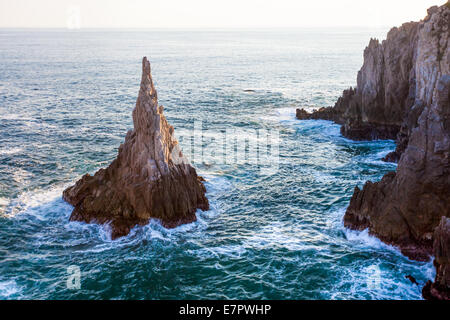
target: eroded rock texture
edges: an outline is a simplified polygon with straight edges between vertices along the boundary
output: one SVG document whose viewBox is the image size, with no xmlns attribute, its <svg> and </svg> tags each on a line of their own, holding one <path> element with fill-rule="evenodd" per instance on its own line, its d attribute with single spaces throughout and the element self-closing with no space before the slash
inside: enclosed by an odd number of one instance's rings
<svg viewBox="0 0 450 320">
<path fill-rule="evenodd" d="M 423 291 L 423 296 L 428 299 L 449 299 L 449 258 L 450 238 L 449 234 L 450 200 L 450 73 L 449 58 L 450 2 L 443 6 L 429 8 L 427 17 L 417 25 L 409 24 L 410 35 L 415 35 L 411 41 L 413 66 L 410 70 L 409 93 L 406 99 L 403 120 L 397 139 L 397 150 L 386 157 L 386 160 L 399 161 L 397 171 L 386 174 L 380 182 L 367 182 L 362 189 L 356 188 L 344 218 L 345 227 L 361 230 L 368 228 L 370 233 L 389 243 L 399 247 L 403 253 L 413 259 L 426 260 L 434 253 L 437 275 L 434 283 L 428 282 Z M 400 93 L 406 92 L 405 86 L 394 86 Z M 405 73 L 398 70 L 399 79 L 404 79 Z M 411 52 L 406 50 L 408 57 Z"/>
<path fill-rule="evenodd" d="M 407 23 L 399 28 L 393 28 L 382 43 L 372 39 L 364 54 L 364 65 L 358 74 L 357 89 L 346 90 L 334 107 L 323 108 L 310 114 L 303 110 L 297 110 L 298 119 L 327 119 L 342 124 L 341 131 L 344 136 L 354 139 L 397 139 L 396 151 L 386 156 L 385 160 L 398 162 L 397 171 L 386 174 L 379 182 L 367 182 L 362 189 L 356 187 L 344 217 L 345 227 L 360 230 L 369 229 L 370 234 L 375 235 L 385 242 L 399 247 L 404 254 L 413 259 L 426 260 L 435 252 L 437 275 L 434 283 L 429 282 L 424 289 L 424 298 L 448 299 L 449 271 L 449 255 L 450 241 L 448 223 L 450 215 L 450 49 L 449 45 L 450 31 L 450 1 L 443 6 L 430 8 L 424 21 Z"/>
<path fill-rule="evenodd" d="M 435 257 L 434 264 L 436 268 L 436 276 L 434 282 L 429 281 L 422 290 L 423 295 L 426 299 L 433 300 L 450 300 L 450 218 L 442 217 L 441 221 L 434 233 L 434 241 L 433 250 Z"/>
<path fill-rule="evenodd" d="M 63 198 L 75 207 L 69 220 L 91 223 L 110 223 L 112 230 L 112 239 L 128 234 L 131 228 L 138 224 L 147 224 L 150 218 L 158 218 L 165 227 L 173 227 L 196 220 L 195 213 L 197 209 L 208 210 L 209 206 L 208 201 L 205 196 L 206 191 L 201 178 L 183 155 L 178 143 L 174 135 L 174 128 L 170 126 L 163 114 L 163 106 L 158 106 L 157 95 L 152 79 L 149 61 L 144 57 L 142 65 L 142 77 L 139 94 L 133 114 L 134 129 L 128 132 L 124 143 L 119 147 L 118 156 L 106 169 L 101 169 L 92 176 L 87 174 L 73 186 L 66 189 L 63 193 Z"/>
<path fill-rule="evenodd" d="M 345 90 L 342 96 L 333 107 L 325 108 L 309 113 L 302 109 L 297 110 L 297 118 L 302 119 L 319 119 L 332 120 L 342 125 L 341 131 L 344 136 L 354 140 L 397 139 L 398 148 L 395 153 L 388 155 L 385 160 L 398 161 L 408 142 L 409 135 L 415 126 L 425 104 L 429 106 L 437 82 L 442 74 L 448 74 L 449 4 L 439 7 L 433 7 L 428 10 L 428 15 L 423 21 L 406 23 L 400 27 L 391 29 L 386 38 L 381 44 L 378 40 L 372 39 L 364 52 L 364 63 L 357 77 L 357 88 Z"/>
<path fill-rule="evenodd" d="M 433 101 L 430 106 L 425 107 L 418 121 L 418 127 L 412 130 L 408 145 L 400 160 L 397 171 L 385 175 L 381 181 L 373 183 L 368 181 L 361 190 L 356 187 L 343 221 L 347 227 L 360 230 L 368 228 L 370 232 L 386 242 L 399 246 L 404 254 L 415 259 L 427 259 L 432 250 L 434 230 L 441 220 L 442 216 L 450 217 L 450 88 L 450 75 L 444 75 L 440 80 L 436 88 Z"/>
</svg>

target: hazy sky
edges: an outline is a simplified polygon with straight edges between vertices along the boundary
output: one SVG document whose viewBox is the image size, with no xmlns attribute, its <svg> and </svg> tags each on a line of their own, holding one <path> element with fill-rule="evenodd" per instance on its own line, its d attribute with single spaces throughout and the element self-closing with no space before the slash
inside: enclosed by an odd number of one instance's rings
<svg viewBox="0 0 450 320">
<path fill-rule="evenodd" d="M 17 27 L 124 28 L 203 28 L 275 27 L 342 26 L 354 26 L 387 27 L 399 25 L 404 22 L 425 18 L 427 8 L 433 5 L 441 5 L 447 0 L 285 0 L 220 0 L 64 0 L 0 0 L 0 27 Z"/>
</svg>

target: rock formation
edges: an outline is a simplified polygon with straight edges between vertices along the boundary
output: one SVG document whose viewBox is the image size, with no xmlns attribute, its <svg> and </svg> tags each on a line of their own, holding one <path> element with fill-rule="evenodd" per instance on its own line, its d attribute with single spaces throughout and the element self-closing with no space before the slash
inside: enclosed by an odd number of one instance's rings
<svg viewBox="0 0 450 320">
<path fill-rule="evenodd" d="M 375 235 L 385 242 L 399 247 L 404 254 L 413 259 L 426 260 L 435 252 L 437 275 L 434 283 L 429 282 L 423 292 L 426 298 L 449 299 L 449 263 L 450 171 L 450 2 L 442 6 L 429 8 L 427 17 L 423 21 L 407 23 L 390 31 L 386 40 L 381 43 L 372 39 L 364 54 L 364 64 L 358 75 L 356 89 L 346 90 L 335 106 L 309 113 L 304 110 L 297 110 L 297 119 L 326 119 L 342 124 L 341 131 L 344 136 L 354 139 L 397 139 L 396 151 L 386 156 L 385 160 L 398 162 L 397 171 L 386 174 L 379 182 L 367 182 L 362 189 L 356 187 L 344 217 L 345 227 L 360 230 L 369 229 L 370 234 Z"/>
<path fill-rule="evenodd" d="M 435 257 L 434 264 L 436 268 L 436 275 L 434 283 L 429 280 L 422 291 L 424 298 L 431 300 L 450 300 L 450 219 L 443 216 L 439 225 L 434 232 L 434 241 L 433 250 Z"/>
<path fill-rule="evenodd" d="M 133 114 L 134 129 L 127 132 L 124 144 L 119 147 L 118 156 L 106 169 L 101 169 L 93 176 L 86 174 L 73 186 L 66 189 L 63 193 L 63 198 L 75 207 L 69 220 L 91 223 L 110 223 L 112 230 L 112 239 L 127 235 L 132 227 L 148 223 L 150 218 L 159 219 L 163 225 L 170 228 L 197 220 L 195 215 L 196 209 L 209 210 L 209 205 L 205 195 L 206 191 L 201 179 L 182 153 L 178 142 L 174 136 L 174 128 L 170 126 L 163 114 L 163 106 L 158 106 L 157 95 L 152 79 L 149 61 L 144 57 L 142 65 L 142 77 L 139 94 Z"/>
<path fill-rule="evenodd" d="M 433 231 L 440 221 L 442 216 L 450 217 L 450 79 L 450 75 L 443 75 L 440 80 L 435 91 L 433 102 L 430 106 L 425 107 L 418 121 L 418 127 L 412 130 L 408 145 L 401 158 L 396 172 L 389 173 L 380 181 L 375 183 L 367 182 L 361 191 L 357 186 L 344 218 L 345 226 L 355 229 L 369 229 L 371 233 L 376 235 L 386 242 L 400 246 L 405 255 L 418 259 L 425 259 L 431 251 L 433 240 Z"/>
<path fill-rule="evenodd" d="M 443 221 L 450 216 L 450 76 L 449 54 L 450 9 L 448 5 L 430 8 L 428 17 L 419 24 L 415 64 L 415 102 L 406 114 L 397 142 L 398 144 L 395 156 L 399 160 L 398 171 L 386 174 L 381 181 L 375 183 L 367 182 L 362 190 L 356 188 L 344 218 L 345 227 L 361 230 L 368 228 L 370 233 L 391 244 L 398 246 L 404 254 L 414 259 L 425 260 L 434 252 L 436 256 L 437 277 L 434 284 L 428 283 L 424 290 L 424 298 L 449 298 L 448 275 L 448 250 L 449 246 L 448 225 Z"/>
<path fill-rule="evenodd" d="M 320 119 L 331 120 L 342 125 L 341 132 L 346 137 L 356 140 L 397 139 L 398 148 L 395 153 L 388 156 L 385 160 L 398 161 L 408 142 L 408 136 L 415 125 L 423 107 L 423 103 L 429 103 L 439 74 L 445 74 L 445 65 L 448 61 L 448 16 L 449 4 L 439 7 L 433 7 L 428 10 L 428 15 L 423 21 L 406 23 L 400 27 L 391 29 L 386 38 L 381 44 L 378 40 L 372 39 L 364 52 L 364 63 L 357 77 L 357 88 L 345 90 L 342 96 L 333 107 L 325 108 L 309 113 L 303 109 L 297 110 L 297 119 Z"/>
</svg>

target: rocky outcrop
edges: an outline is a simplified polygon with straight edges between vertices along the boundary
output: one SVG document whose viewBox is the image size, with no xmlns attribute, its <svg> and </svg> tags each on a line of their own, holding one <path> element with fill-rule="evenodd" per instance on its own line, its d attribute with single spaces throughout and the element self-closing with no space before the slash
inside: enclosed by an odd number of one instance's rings
<svg viewBox="0 0 450 320">
<path fill-rule="evenodd" d="M 441 220 L 442 216 L 450 217 L 450 92 L 450 75 L 443 75 L 440 80 L 435 91 L 433 102 L 430 106 L 425 107 L 418 121 L 418 127 L 412 130 L 408 145 L 400 160 L 397 171 L 386 174 L 380 182 L 367 182 L 362 189 L 356 188 L 344 218 L 345 227 L 362 230 L 368 228 L 371 234 L 375 235 L 386 242 L 400 247 L 403 253 L 412 258 L 421 260 L 428 258 L 432 251 L 433 235 L 434 230 Z"/>
<path fill-rule="evenodd" d="M 209 210 L 208 201 L 205 196 L 206 191 L 201 179 L 182 153 L 178 142 L 174 136 L 174 128 L 170 126 L 163 114 L 163 106 L 158 106 L 157 95 L 152 79 L 149 61 L 144 57 L 142 64 L 142 76 L 139 94 L 135 108 L 132 112 L 134 129 L 127 132 L 124 143 L 119 147 L 118 156 L 106 169 L 101 169 L 92 176 L 88 174 L 84 176 L 73 186 L 66 189 L 63 193 L 63 198 L 75 207 L 69 220 L 91 223 L 110 223 L 112 230 L 112 239 L 128 234 L 132 226 L 146 224 L 152 218 L 159 219 L 163 225 L 170 228 L 197 220 L 195 215 L 196 209 Z"/>
<path fill-rule="evenodd" d="M 367 182 L 362 190 L 356 188 L 344 218 L 345 226 L 354 229 L 366 229 L 386 242 L 399 246 L 404 254 L 416 259 L 426 259 L 432 251 L 433 232 L 443 216 L 450 216 L 450 157 L 450 72 L 449 55 L 450 9 L 448 5 L 429 9 L 429 16 L 419 24 L 415 65 L 415 102 L 406 116 L 401 130 L 402 138 L 398 148 L 402 150 L 397 171 L 388 174 L 379 182 Z"/>
<path fill-rule="evenodd" d="M 396 152 L 387 156 L 384 160 L 398 161 L 408 142 L 409 135 L 416 125 L 421 107 L 424 103 L 429 105 L 439 74 L 445 74 L 442 67 L 448 59 L 448 18 L 449 4 L 439 7 L 433 7 L 428 10 L 428 15 L 423 21 L 406 23 L 400 27 L 391 29 L 386 38 L 381 44 L 378 40 L 372 39 L 364 52 L 364 63 L 357 77 L 357 88 L 344 91 L 342 96 L 333 107 L 321 109 L 310 114 L 301 108 L 297 112 L 297 118 L 302 119 L 321 119 L 332 120 L 342 125 L 341 132 L 344 136 L 354 140 L 397 139 L 398 148 Z"/>
<path fill-rule="evenodd" d="M 423 21 L 407 23 L 390 31 L 386 40 L 381 43 L 372 39 L 364 53 L 364 64 L 358 74 L 357 88 L 346 90 L 333 107 L 323 108 L 310 113 L 302 109 L 297 110 L 297 119 L 322 119 L 331 120 L 342 125 L 341 131 L 344 136 L 357 140 L 364 139 L 396 139 L 397 147 L 395 151 L 386 156 L 385 160 L 398 162 L 397 171 L 386 174 L 379 182 L 367 182 L 362 189 L 356 187 L 344 217 L 345 227 L 358 230 L 368 229 L 369 233 L 392 245 L 399 247 L 404 254 L 413 259 L 426 260 L 434 253 L 437 273 L 434 283 L 430 281 L 423 290 L 424 297 L 431 299 L 449 299 L 449 265 L 450 169 L 450 1 L 442 6 L 429 8 L 427 17 Z"/>
<path fill-rule="evenodd" d="M 436 270 L 435 282 L 428 281 L 422 291 L 424 298 L 431 300 L 450 300 L 450 219 L 448 218 L 442 217 L 441 222 L 435 230 L 434 233 L 434 241 L 433 250 L 435 258 L 434 263 Z"/>
<path fill-rule="evenodd" d="M 320 119 L 331 120 L 342 125 L 341 132 L 346 137 L 356 140 L 391 139 L 395 139 L 403 123 L 404 115 L 414 102 L 415 75 L 414 70 L 414 63 L 419 23 L 408 23 L 398 28 L 394 28 L 389 32 L 386 40 L 381 43 L 375 39 L 371 39 L 368 46 L 364 52 L 364 63 L 357 77 L 357 88 L 345 90 L 342 96 L 333 107 L 320 110 L 303 116 L 303 119 Z"/>
</svg>

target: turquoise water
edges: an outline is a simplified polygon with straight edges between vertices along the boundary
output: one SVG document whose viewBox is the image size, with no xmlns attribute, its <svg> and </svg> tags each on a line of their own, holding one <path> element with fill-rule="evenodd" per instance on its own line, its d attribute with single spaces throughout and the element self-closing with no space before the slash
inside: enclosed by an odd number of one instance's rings
<svg viewBox="0 0 450 320">
<path fill-rule="evenodd" d="M 7 299 L 290 299 L 421 299 L 420 289 L 404 277 L 412 274 L 421 284 L 433 276 L 432 264 L 409 261 L 397 251 L 362 232 L 353 232 L 343 229 L 342 218 L 354 188 L 368 180 L 376 181 L 386 172 L 395 170 L 395 165 L 381 162 L 380 158 L 395 148 L 394 141 L 354 142 L 339 136 L 339 126 L 326 121 L 297 121 L 294 116 L 296 107 L 316 107 L 332 105 L 343 90 L 356 82 L 356 74 L 362 63 L 362 52 L 370 37 L 383 35 L 387 30 L 318 29 L 281 30 L 250 31 L 128 31 L 0 30 L 0 299 Z M 279 132 L 279 168 L 272 176 L 262 175 L 258 167 L 250 164 L 212 165 L 194 162 L 198 172 L 205 177 L 211 211 L 198 213 L 198 221 L 172 230 L 163 229 L 155 220 L 145 227 L 137 227 L 126 237 L 111 242 L 108 227 L 68 221 L 72 207 L 61 200 L 62 190 L 88 171 L 92 173 L 112 160 L 132 123 L 131 114 L 139 89 L 141 58 L 145 55 L 149 57 L 161 104 L 165 105 L 165 114 L 179 136 L 193 129 L 195 121 L 202 121 L 204 128 L 212 132 L 233 128 L 266 129 Z M 67 289 L 67 267 L 77 265 L 81 271 L 81 290 Z M 188 140 L 180 140 L 186 150 Z"/>
</svg>

